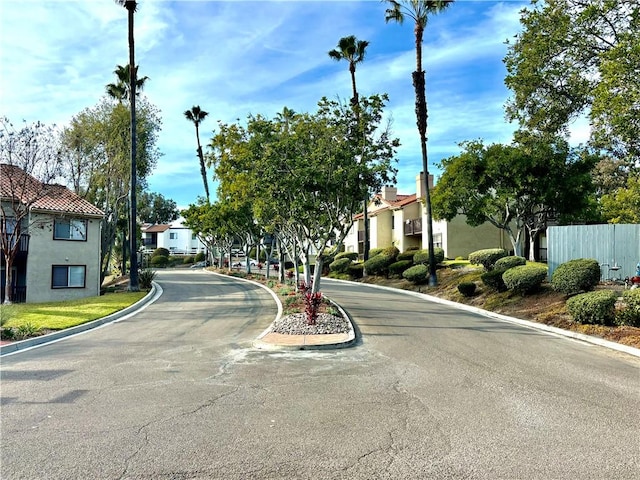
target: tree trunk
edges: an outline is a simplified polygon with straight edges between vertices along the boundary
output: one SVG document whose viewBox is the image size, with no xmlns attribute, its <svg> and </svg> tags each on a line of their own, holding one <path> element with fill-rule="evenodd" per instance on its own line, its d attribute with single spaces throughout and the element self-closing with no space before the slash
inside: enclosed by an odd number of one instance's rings
<svg viewBox="0 0 640 480">
<path fill-rule="evenodd" d="M 8 305 L 12 304 L 12 283 L 13 279 L 12 268 L 13 260 L 12 255 L 7 251 L 4 256 L 5 260 L 5 295 L 4 304 Z"/>
</svg>

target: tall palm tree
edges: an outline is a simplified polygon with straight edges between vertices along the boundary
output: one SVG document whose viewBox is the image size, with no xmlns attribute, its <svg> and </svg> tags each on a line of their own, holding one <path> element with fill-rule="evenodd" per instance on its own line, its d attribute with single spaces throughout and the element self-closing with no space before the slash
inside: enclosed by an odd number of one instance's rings
<svg viewBox="0 0 640 480">
<path fill-rule="evenodd" d="M 205 190 L 207 202 L 209 202 L 209 190 L 206 169 L 201 145 L 199 135 L 199 127 L 200 123 L 209 113 L 200 109 L 199 105 L 195 105 L 191 109 L 184 112 L 186 119 L 193 122 L 195 126 L 197 142 L 197 153 L 200 163 L 201 173 Z"/>
<path fill-rule="evenodd" d="M 136 77 L 137 69 L 135 65 L 134 22 L 134 14 L 137 8 L 137 2 L 134 0 L 115 0 L 117 4 L 127 9 L 128 15 L 129 76 L 129 83 L 130 91 L 129 95 L 131 124 L 131 160 L 130 225 L 129 232 L 130 254 L 129 291 L 140 291 L 138 275 L 137 246 L 137 228 L 136 219 L 137 215 L 136 192 L 137 185 L 136 168 L 136 150 L 137 146 L 136 129 L 136 116 L 135 112 L 136 88 L 137 84 Z"/>
<path fill-rule="evenodd" d="M 391 5 L 385 12 L 385 22 L 394 21 L 402 25 L 406 15 L 414 21 L 414 25 L 416 56 L 416 71 L 412 73 L 416 99 L 416 107 L 417 125 L 420 136 L 424 176 L 424 188 L 428 243 L 428 250 L 430 259 L 429 276 L 429 285 L 433 286 L 437 285 L 437 280 L 434 250 L 432 211 L 430 195 L 427 148 L 427 108 L 425 82 L 425 73 L 422 67 L 422 42 L 429 15 L 437 14 L 447 8 L 454 0 L 384 0 Z"/>
<path fill-rule="evenodd" d="M 113 73 L 115 74 L 117 79 L 116 83 L 111 83 L 106 85 L 106 91 L 109 97 L 113 98 L 121 102 L 129 99 L 130 95 L 131 76 L 130 65 L 124 65 L 126 66 L 117 65 Z M 136 97 L 142 91 L 146 83 L 149 78 L 146 76 L 142 77 L 138 77 L 138 66 L 135 66 L 135 76 L 136 78 L 135 85 Z"/>
<path fill-rule="evenodd" d="M 349 70 L 351 77 L 353 96 L 351 100 L 351 104 L 356 118 L 356 123 L 359 128 L 359 97 L 356 85 L 356 80 L 355 76 L 356 70 L 356 65 L 364 60 L 366 49 L 369 45 L 369 41 L 359 40 L 352 35 L 340 39 L 336 49 L 329 51 L 328 54 L 331 58 L 337 61 L 347 60 L 349 64 Z M 369 244 L 368 205 L 369 200 L 367 191 L 366 197 L 363 201 L 364 244 L 363 259 L 367 261 L 369 257 Z"/>
</svg>

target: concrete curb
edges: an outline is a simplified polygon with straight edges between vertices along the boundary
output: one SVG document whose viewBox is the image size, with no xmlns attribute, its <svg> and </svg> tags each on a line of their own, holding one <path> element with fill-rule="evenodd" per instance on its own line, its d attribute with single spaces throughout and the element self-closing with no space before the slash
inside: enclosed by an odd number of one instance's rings
<svg viewBox="0 0 640 480">
<path fill-rule="evenodd" d="M 48 334 L 23 340 L 0 346 L 0 356 L 3 356 L 18 353 L 39 346 L 55 342 L 67 337 L 79 334 L 110 323 L 114 323 L 142 310 L 157 300 L 162 295 L 163 291 L 161 287 L 156 282 L 152 282 L 152 288 L 147 295 L 132 305 L 105 317 L 98 319 L 73 327 Z"/>
<path fill-rule="evenodd" d="M 426 294 L 379 285 L 367 284 L 336 279 L 327 279 L 330 281 L 350 284 L 365 285 L 373 288 L 402 293 L 445 305 L 471 312 L 495 319 L 546 332 L 550 334 L 571 338 L 592 344 L 629 354 L 640 358 L 640 349 L 610 341 L 601 338 L 575 332 L 531 321 L 519 319 L 459 303 Z"/>
<path fill-rule="evenodd" d="M 341 306 L 329 298 L 326 297 L 340 312 L 342 316 L 348 320 L 350 328 L 346 340 L 333 343 L 314 343 L 313 335 L 302 335 L 296 336 L 292 335 L 289 337 L 298 337 L 299 342 L 291 344 L 278 343 L 275 341 L 269 341 L 269 336 L 272 332 L 272 327 L 274 322 L 281 318 L 283 311 L 283 307 L 279 298 L 275 292 L 266 286 L 258 282 L 252 280 L 239 277 L 230 277 L 232 278 L 254 284 L 268 291 L 278 306 L 278 312 L 272 324 L 268 327 L 254 340 L 253 345 L 256 349 L 273 351 L 282 350 L 318 350 L 347 348 L 355 345 L 358 341 L 358 336 L 351 317 Z M 229 275 L 219 273 L 206 270 L 208 273 L 224 277 L 229 278 Z M 305 343 L 305 338 L 309 339 L 310 343 Z"/>
</svg>

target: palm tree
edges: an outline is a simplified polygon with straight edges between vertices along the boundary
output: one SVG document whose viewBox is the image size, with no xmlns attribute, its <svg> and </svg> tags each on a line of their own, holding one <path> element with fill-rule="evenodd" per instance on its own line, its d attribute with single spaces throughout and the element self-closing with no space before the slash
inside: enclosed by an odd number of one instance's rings
<svg viewBox="0 0 640 480">
<path fill-rule="evenodd" d="M 199 136 L 199 124 L 208 114 L 208 112 L 201 110 L 199 106 L 193 106 L 191 109 L 184 112 L 186 119 L 193 122 L 195 126 L 197 142 L 197 153 L 200 163 L 201 173 L 205 190 L 207 202 L 209 202 L 209 191 L 206 170 L 202 149 Z"/>
<path fill-rule="evenodd" d="M 121 102 L 124 100 L 128 100 L 130 96 L 130 82 L 131 80 L 130 65 L 124 65 L 126 66 L 117 65 L 113 73 L 117 76 L 117 83 L 111 83 L 106 85 L 106 91 L 109 97 L 113 98 Z M 135 74 L 136 80 L 135 85 L 136 97 L 142 91 L 146 83 L 149 78 L 146 76 L 138 78 L 138 65 L 135 68 Z"/>
<path fill-rule="evenodd" d="M 336 61 L 347 60 L 349 64 L 349 70 L 351 77 L 353 95 L 351 102 L 356 119 L 356 123 L 359 128 L 359 98 L 355 80 L 356 65 L 364 60 L 366 48 L 369 44 L 369 41 L 359 40 L 352 35 L 340 39 L 338 43 L 337 48 L 328 52 L 329 56 Z M 364 244 L 363 258 L 366 262 L 369 257 L 369 234 L 368 217 L 367 213 L 369 200 L 367 191 L 366 197 L 363 201 Z"/>
<path fill-rule="evenodd" d="M 129 84 L 130 90 L 129 94 L 131 123 L 131 159 L 130 226 L 129 233 L 130 255 L 129 290 L 136 292 L 140 290 L 138 275 L 137 246 L 137 228 L 136 219 L 137 215 L 136 194 L 136 149 L 137 145 L 135 104 L 137 80 L 136 82 L 137 67 L 135 65 L 134 30 L 134 15 L 138 3 L 134 0 L 115 0 L 117 4 L 127 9 L 128 13 L 129 76 Z"/>
<path fill-rule="evenodd" d="M 394 21 L 402 25 L 405 15 L 414 20 L 415 45 L 416 49 L 416 71 L 412 73 L 413 81 L 416 97 L 416 107 L 417 125 L 420 136 L 424 176 L 424 185 L 428 243 L 428 250 L 430 259 L 429 276 L 429 285 L 433 286 L 437 285 L 437 280 L 434 250 L 432 211 L 430 195 L 427 148 L 427 109 L 425 85 L 425 73 L 422 67 L 422 42 L 429 15 L 437 14 L 447 8 L 454 0 L 384 0 L 391 5 L 385 12 L 385 22 Z"/>
</svg>

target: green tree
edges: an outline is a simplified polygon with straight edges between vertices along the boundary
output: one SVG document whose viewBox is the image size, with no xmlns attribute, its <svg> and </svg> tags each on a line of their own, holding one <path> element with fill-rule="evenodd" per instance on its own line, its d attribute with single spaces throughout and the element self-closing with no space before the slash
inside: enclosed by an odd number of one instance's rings
<svg viewBox="0 0 640 480">
<path fill-rule="evenodd" d="M 129 100 L 131 93 L 130 83 L 131 79 L 130 65 L 124 65 L 126 66 L 117 65 L 113 73 L 116 75 L 117 79 L 116 83 L 107 84 L 106 88 L 106 92 L 109 97 L 121 102 Z M 137 76 L 138 66 L 135 67 L 136 87 L 136 96 L 139 96 L 149 78 L 148 76 L 140 77 Z"/>
<path fill-rule="evenodd" d="M 610 223 L 626 223 L 635 224 L 640 223 L 640 175 L 633 175 L 628 178 L 626 186 L 619 188 L 612 192 L 602 196 L 601 201 L 601 205 L 602 213 L 606 221 Z"/>
<path fill-rule="evenodd" d="M 628 167 L 636 169 L 639 156 L 640 120 L 640 77 L 637 72 L 640 60 L 640 5 L 636 0 L 546 0 L 545 2 L 533 1 L 531 7 L 522 10 L 520 19 L 523 29 L 511 44 L 504 60 L 508 73 L 504 82 L 513 92 L 513 98 L 505 105 L 508 119 L 519 121 L 522 129 L 551 135 L 566 134 L 570 123 L 582 115 L 589 115 L 592 125 L 591 140 L 596 147 L 605 149 L 609 154 L 625 160 Z"/>
<path fill-rule="evenodd" d="M 200 163 L 201 176 L 202 176 L 207 202 L 210 198 L 207 177 L 206 167 L 199 136 L 199 126 L 200 124 L 208 114 L 208 112 L 201 110 L 199 106 L 193 106 L 191 109 L 184 112 L 185 118 L 193 123 L 196 131 L 197 147 L 197 153 Z"/>
<path fill-rule="evenodd" d="M 454 0 L 386 0 L 390 5 L 385 14 L 385 22 L 394 21 L 400 24 L 404 22 L 405 16 L 411 18 L 414 22 L 416 57 L 416 70 L 412 74 L 416 98 L 415 103 L 415 108 L 420 139 L 425 186 L 424 184 L 426 217 L 429 254 L 431 258 L 435 258 L 433 238 L 432 212 L 431 197 L 429 185 L 429 178 L 427 144 L 427 111 L 425 73 L 422 66 L 422 46 L 423 38 L 429 16 L 445 10 Z M 432 261 L 429 272 L 429 285 L 433 286 L 437 285 L 436 265 Z"/>
<path fill-rule="evenodd" d="M 359 40 L 353 35 L 340 38 L 337 48 L 328 52 L 329 57 L 337 61 L 345 60 L 348 62 L 353 94 L 351 101 L 352 106 L 356 120 L 356 128 L 354 140 L 358 141 L 361 134 L 359 120 L 359 95 L 357 90 L 355 73 L 357 64 L 363 61 L 365 57 L 366 49 L 369 45 L 369 41 Z M 369 259 L 369 251 L 370 247 L 368 214 L 369 192 L 366 192 L 362 205 L 363 211 L 364 235 L 364 240 L 363 257 L 365 261 Z M 366 158 L 360 158 L 360 162 L 366 162 Z M 362 273 L 366 276 L 366 271 Z"/>
<path fill-rule="evenodd" d="M 466 215 L 468 225 L 478 226 L 487 221 L 507 233 L 511 241 L 515 254 L 522 257 L 522 241 L 526 231 L 530 236 L 529 260 L 534 260 L 533 242 L 540 231 L 545 228 L 550 218 L 562 223 L 580 218 L 588 213 L 593 188 L 590 173 L 596 158 L 581 151 L 569 149 L 567 142 L 557 137 L 551 141 L 542 137 L 521 136 L 513 145 L 493 144 L 487 147 L 480 141 L 462 143 L 463 152 L 459 155 L 441 161 L 443 173 L 434 190 L 433 199 L 434 217 L 449 220 L 460 214 Z"/>
<path fill-rule="evenodd" d="M 140 221 L 148 223 L 157 224 L 167 223 L 177 219 L 179 215 L 176 202 L 170 199 L 166 199 L 162 194 L 151 192 L 143 191 L 140 195 L 138 203 L 138 217 Z"/>
</svg>

